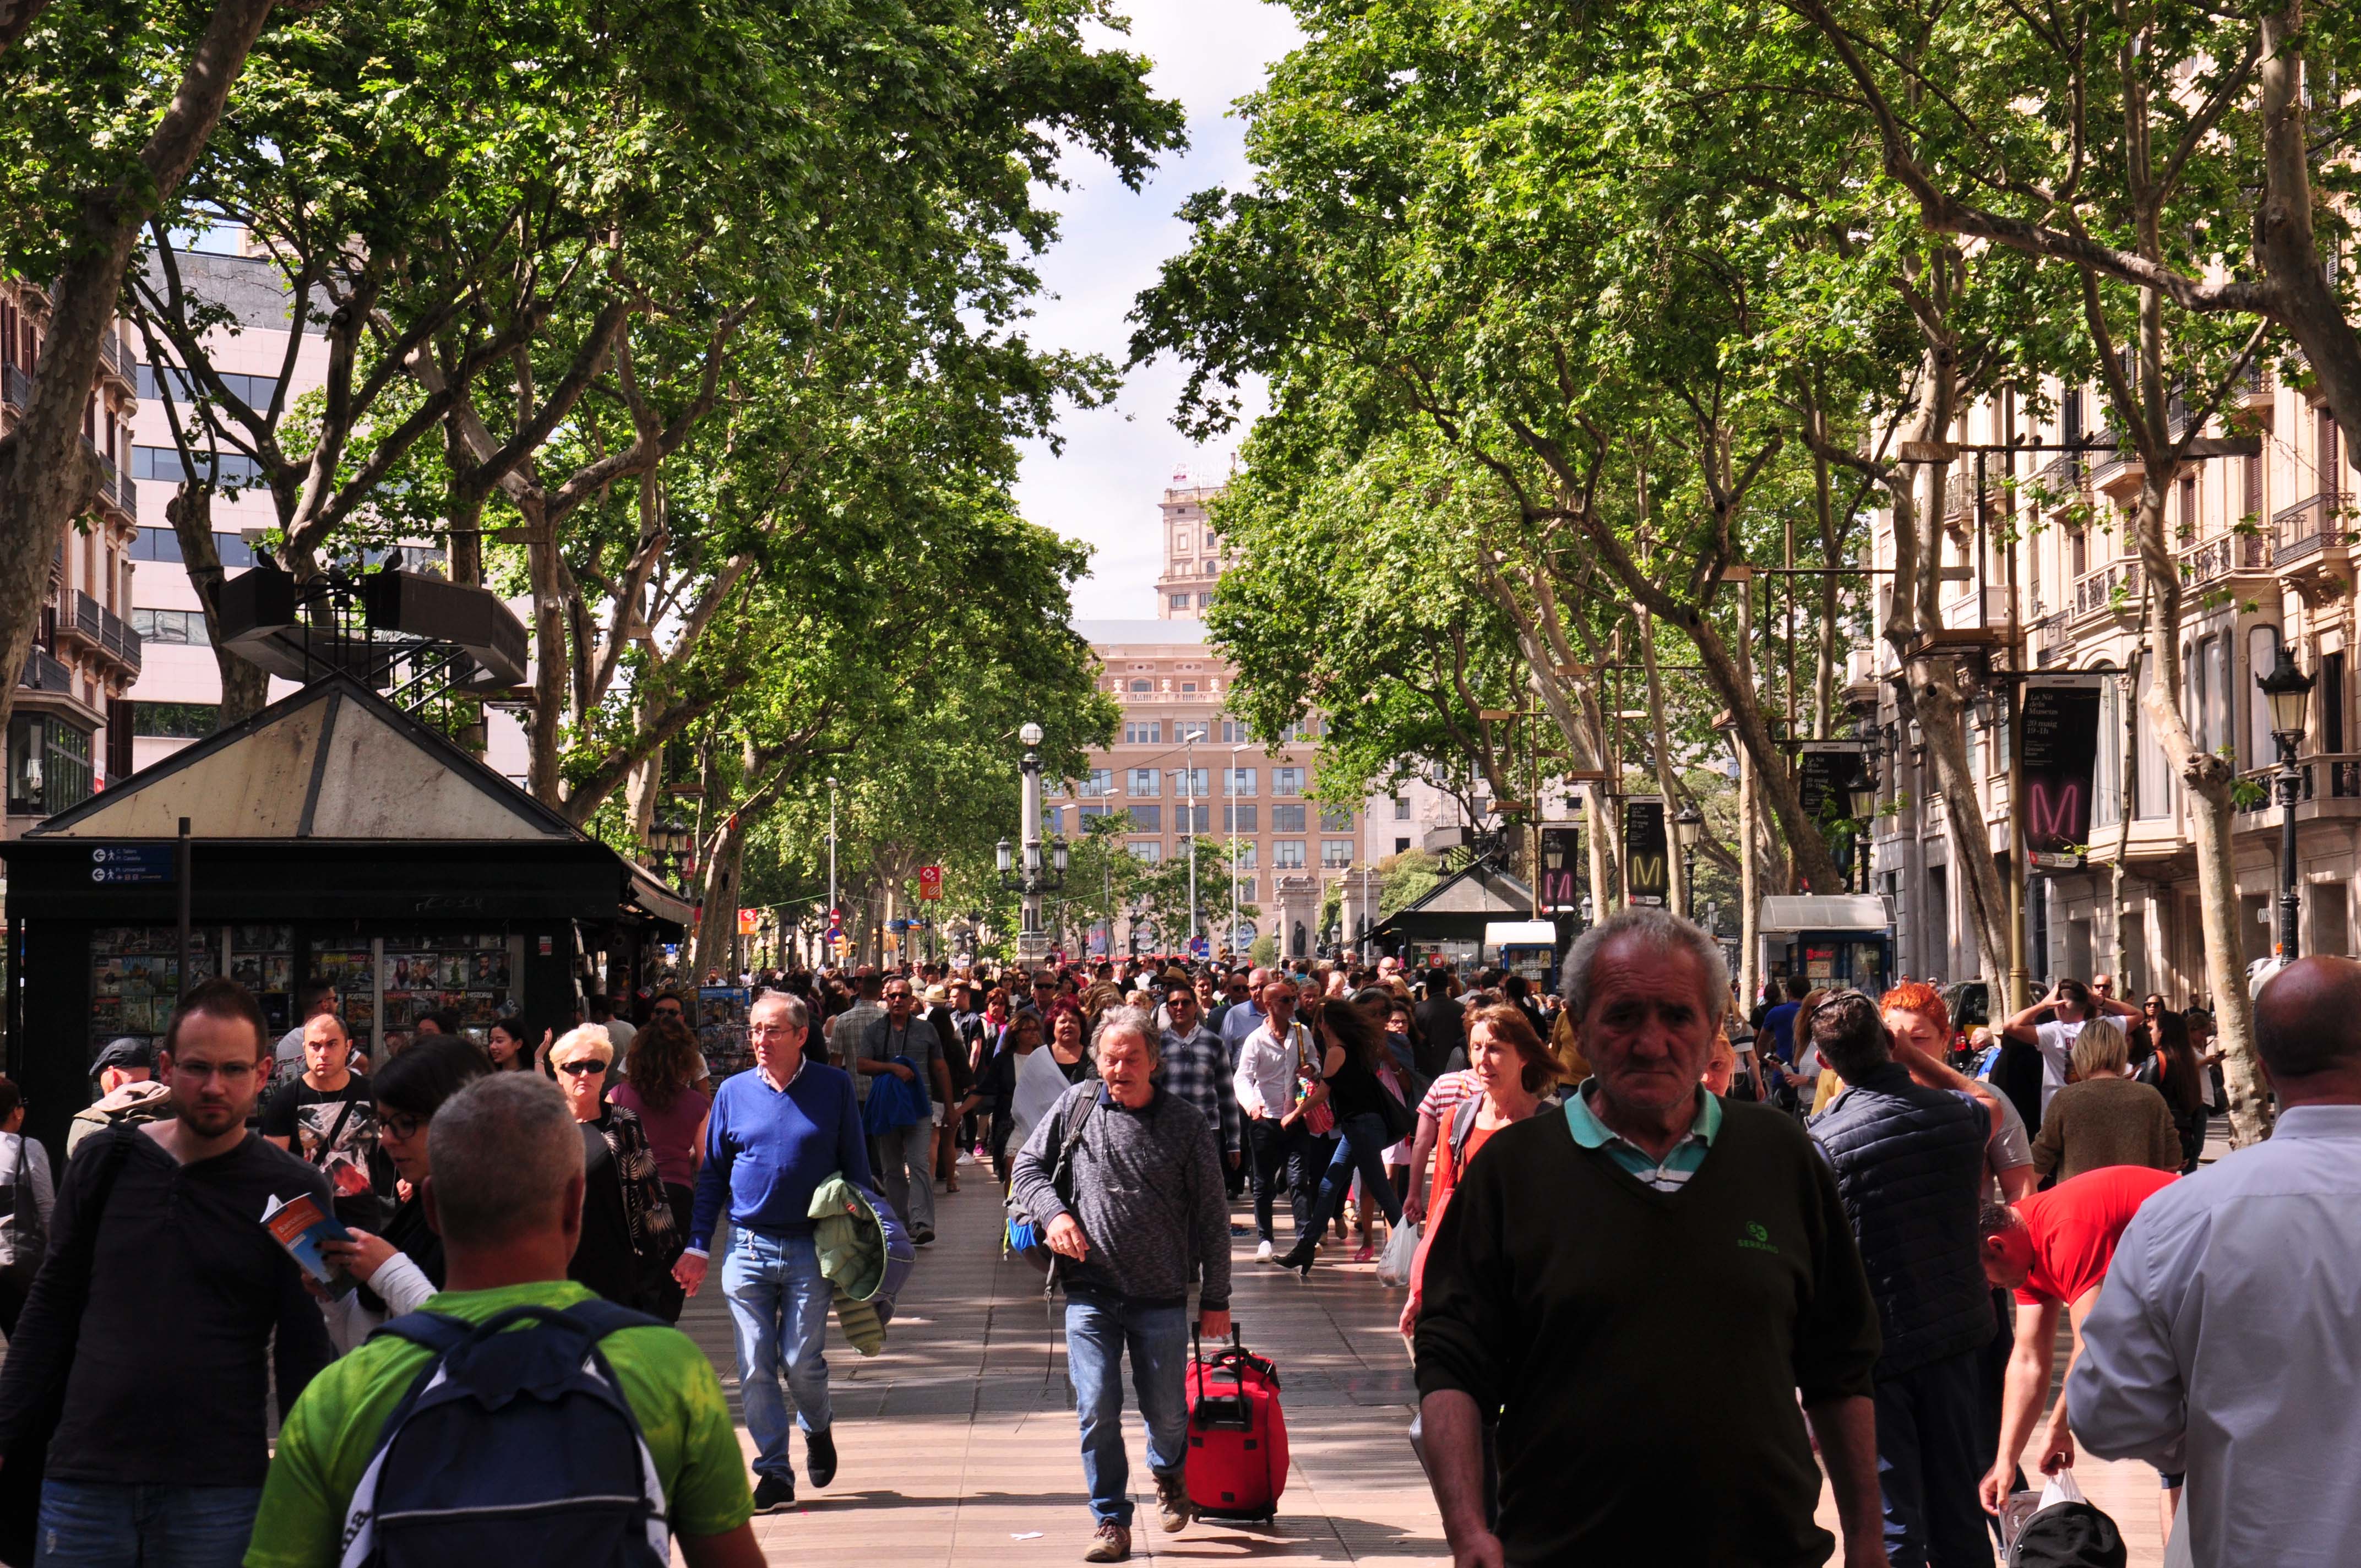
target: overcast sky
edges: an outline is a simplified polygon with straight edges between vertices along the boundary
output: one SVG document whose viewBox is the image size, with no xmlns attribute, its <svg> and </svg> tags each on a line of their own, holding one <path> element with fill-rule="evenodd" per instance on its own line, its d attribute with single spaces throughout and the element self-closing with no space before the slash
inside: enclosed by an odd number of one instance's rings
<svg viewBox="0 0 2361 1568">
<path fill-rule="evenodd" d="M 1242 125 L 1230 114 L 1232 102 L 1260 85 L 1266 67 L 1290 48 L 1298 36 L 1286 8 L 1258 0 L 1132 0 L 1131 46 L 1156 61 L 1152 85 L 1187 108 L 1190 148 L 1159 167 L 1135 195 L 1096 158 L 1070 160 L 1071 191 L 1051 193 L 1061 218 L 1061 239 L 1040 261 L 1046 291 L 1031 330 L 1038 344 L 1104 354 L 1121 365 L 1131 335 L 1126 318 L 1137 291 L 1155 281 L 1159 263 L 1183 247 L 1187 230 L 1172 216 L 1187 196 L 1203 188 L 1246 182 Z M 1118 400 L 1105 408 L 1062 415 L 1063 455 L 1040 443 L 1025 452 L 1017 498 L 1027 518 L 1093 546 L 1093 575 L 1076 590 L 1075 611 L 1082 618 L 1148 618 L 1156 613 L 1151 588 L 1161 562 L 1157 501 L 1179 467 L 1209 480 L 1226 473 L 1240 432 L 1205 448 L 1193 447 L 1170 422 L 1183 373 L 1171 360 L 1161 359 L 1131 374 Z"/>
</svg>

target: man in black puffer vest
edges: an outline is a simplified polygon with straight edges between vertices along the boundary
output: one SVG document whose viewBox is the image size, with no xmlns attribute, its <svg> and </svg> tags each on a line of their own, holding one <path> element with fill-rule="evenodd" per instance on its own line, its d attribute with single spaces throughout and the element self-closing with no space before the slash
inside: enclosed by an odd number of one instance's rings
<svg viewBox="0 0 2361 1568">
<path fill-rule="evenodd" d="M 1829 998 L 1811 1015 L 1810 1042 L 1848 1086 L 1808 1126 L 1835 1172 L 1842 1206 L 1855 1234 L 1880 1317 L 1883 1349 L 1874 1370 L 1877 1442 L 1888 1554 L 1894 1568 L 1953 1568 L 1993 1562 L 1976 1486 L 1989 1461 L 1976 1440 L 1983 1425 L 1976 1353 L 1997 1330 L 1978 1251 L 1977 1215 L 1990 1112 L 1966 1094 L 1920 1086 L 1891 1057 L 1888 1035 L 1873 1000 L 1848 991 Z"/>
</svg>

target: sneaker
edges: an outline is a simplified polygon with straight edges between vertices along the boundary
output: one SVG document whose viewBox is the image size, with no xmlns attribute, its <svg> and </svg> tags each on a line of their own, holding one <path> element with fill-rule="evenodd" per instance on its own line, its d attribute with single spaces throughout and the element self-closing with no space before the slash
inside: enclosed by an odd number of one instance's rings
<svg viewBox="0 0 2361 1568">
<path fill-rule="evenodd" d="M 1193 1518 L 1193 1507 L 1188 1496 L 1183 1473 L 1176 1471 L 1169 1475 L 1156 1475 L 1155 1481 L 1158 1501 L 1159 1528 L 1167 1533 L 1176 1533 L 1185 1529 Z"/>
<path fill-rule="evenodd" d="M 822 1429 L 806 1433 L 805 1440 L 807 1474 L 813 1486 L 823 1488 L 830 1485 L 838 1467 L 838 1459 L 832 1438 L 832 1429 Z"/>
<path fill-rule="evenodd" d="M 1111 1521 L 1104 1521 L 1097 1527 L 1093 1543 L 1083 1555 L 1082 1560 L 1091 1563 L 1115 1563 L 1127 1560 L 1130 1553 L 1130 1532 L 1126 1527 Z"/>
<path fill-rule="evenodd" d="M 1274 1252 L 1273 1241 L 1265 1237 L 1258 1242 L 1256 1255 L 1257 1262 L 1268 1262 L 1272 1258 Z"/>
<path fill-rule="evenodd" d="M 759 1514 L 781 1513 L 793 1508 L 796 1501 L 794 1482 L 791 1477 L 780 1475 L 761 1475 L 753 1493 L 753 1510 Z"/>
<path fill-rule="evenodd" d="M 937 1240 L 936 1233 L 930 1228 L 920 1227 L 914 1231 L 911 1238 L 915 1245 L 922 1246 L 933 1244 Z"/>
</svg>

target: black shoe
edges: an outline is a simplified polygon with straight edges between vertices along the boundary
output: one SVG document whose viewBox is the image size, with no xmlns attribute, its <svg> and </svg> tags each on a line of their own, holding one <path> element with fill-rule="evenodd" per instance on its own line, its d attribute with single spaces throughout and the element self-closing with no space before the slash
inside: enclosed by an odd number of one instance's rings
<svg viewBox="0 0 2361 1568">
<path fill-rule="evenodd" d="M 805 1438 L 807 1475 L 814 1487 L 825 1488 L 832 1480 L 839 1466 L 830 1428 L 807 1432 Z"/>
<path fill-rule="evenodd" d="M 921 1246 L 931 1245 L 937 1240 L 936 1232 L 929 1228 L 921 1227 L 915 1230 L 912 1234 L 913 1245 Z"/>
<path fill-rule="evenodd" d="M 757 1514 L 781 1513 L 792 1509 L 796 1502 L 794 1480 L 790 1477 L 780 1475 L 761 1475 L 753 1494 L 753 1508 Z"/>
<path fill-rule="evenodd" d="M 1270 1260 L 1278 1266 L 1299 1271 L 1307 1276 L 1317 1255 L 1319 1237 L 1301 1239 L 1288 1252 Z"/>
</svg>

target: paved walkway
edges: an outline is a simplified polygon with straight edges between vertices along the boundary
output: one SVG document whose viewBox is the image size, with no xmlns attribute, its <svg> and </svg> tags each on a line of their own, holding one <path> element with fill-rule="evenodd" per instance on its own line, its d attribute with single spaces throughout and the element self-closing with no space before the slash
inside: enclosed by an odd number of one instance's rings
<svg viewBox="0 0 2361 1568">
<path fill-rule="evenodd" d="M 997 1258 L 1000 1202 L 988 1171 L 962 1165 L 963 1191 L 937 1194 L 939 1241 L 925 1249 L 880 1357 L 864 1361 L 831 1328 L 829 1354 L 840 1469 L 825 1492 L 800 1482 L 797 1512 L 756 1520 L 758 1537 L 774 1561 L 817 1568 L 884 1568 L 884 1564 L 1061 1564 L 1076 1562 L 1091 1537 L 1061 1338 L 1032 1268 Z M 1229 1563 L 1262 1559 L 1384 1563 L 1448 1560 L 1434 1504 L 1404 1437 L 1415 1398 L 1407 1351 L 1392 1326 L 1402 1298 L 1375 1281 L 1372 1267 L 1321 1264 L 1308 1283 L 1254 1261 L 1250 1236 L 1235 1248 L 1234 1313 L 1247 1344 L 1280 1366 L 1293 1463 L 1279 1520 L 1268 1528 L 1199 1523 L 1177 1537 L 1152 1529 L 1152 1491 L 1136 1414 L 1126 1415 L 1136 1504 L 1135 1558 Z M 2075 1472 L 2086 1491 L 2124 1530 L 2133 1568 L 2159 1565 L 2155 1473 L 2145 1465 L 2085 1462 Z M 737 1386 L 727 1314 L 715 1288 L 690 1304 L 681 1324 L 708 1352 L 736 1408 Z M 1824 1488 L 1818 1516 L 1833 1530 L 1834 1507 Z"/>
<path fill-rule="evenodd" d="M 1091 1529 L 1061 1343 L 1033 1268 L 997 1258 L 1000 1202 L 988 1170 L 962 1165 L 963 1191 L 937 1195 L 939 1242 L 924 1250 L 880 1356 L 865 1361 L 831 1328 L 829 1353 L 840 1471 L 826 1492 L 800 1481 L 797 1512 L 756 1519 L 757 1534 L 773 1561 L 807 1568 L 983 1563 L 1073 1563 L 1090 1541 Z M 1152 1528 L 1153 1494 L 1136 1415 L 1126 1415 L 1136 1503 L 1135 1559 L 1389 1563 L 1448 1559 L 1433 1504 L 1404 1436 L 1414 1399 L 1408 1354 L 1392 1325 L 1401 1296 L 1377 1285 L 1368 1267 L 1316 1267 L 1309 1284 L 1253 1261 L 1250 1236 L 1239 1251 L 1233 1311 L 1246 1344 L 1280 1365 L 1293 1464 L 1279 1519 L 1271 1527 L 1199 1524 L 1174 1537 Z M 690 1305 L 680 1324 L 708 1352 L 735 1405 L 737 1388 L 726 1309 L 711 1287 Z"/>
</svg>

